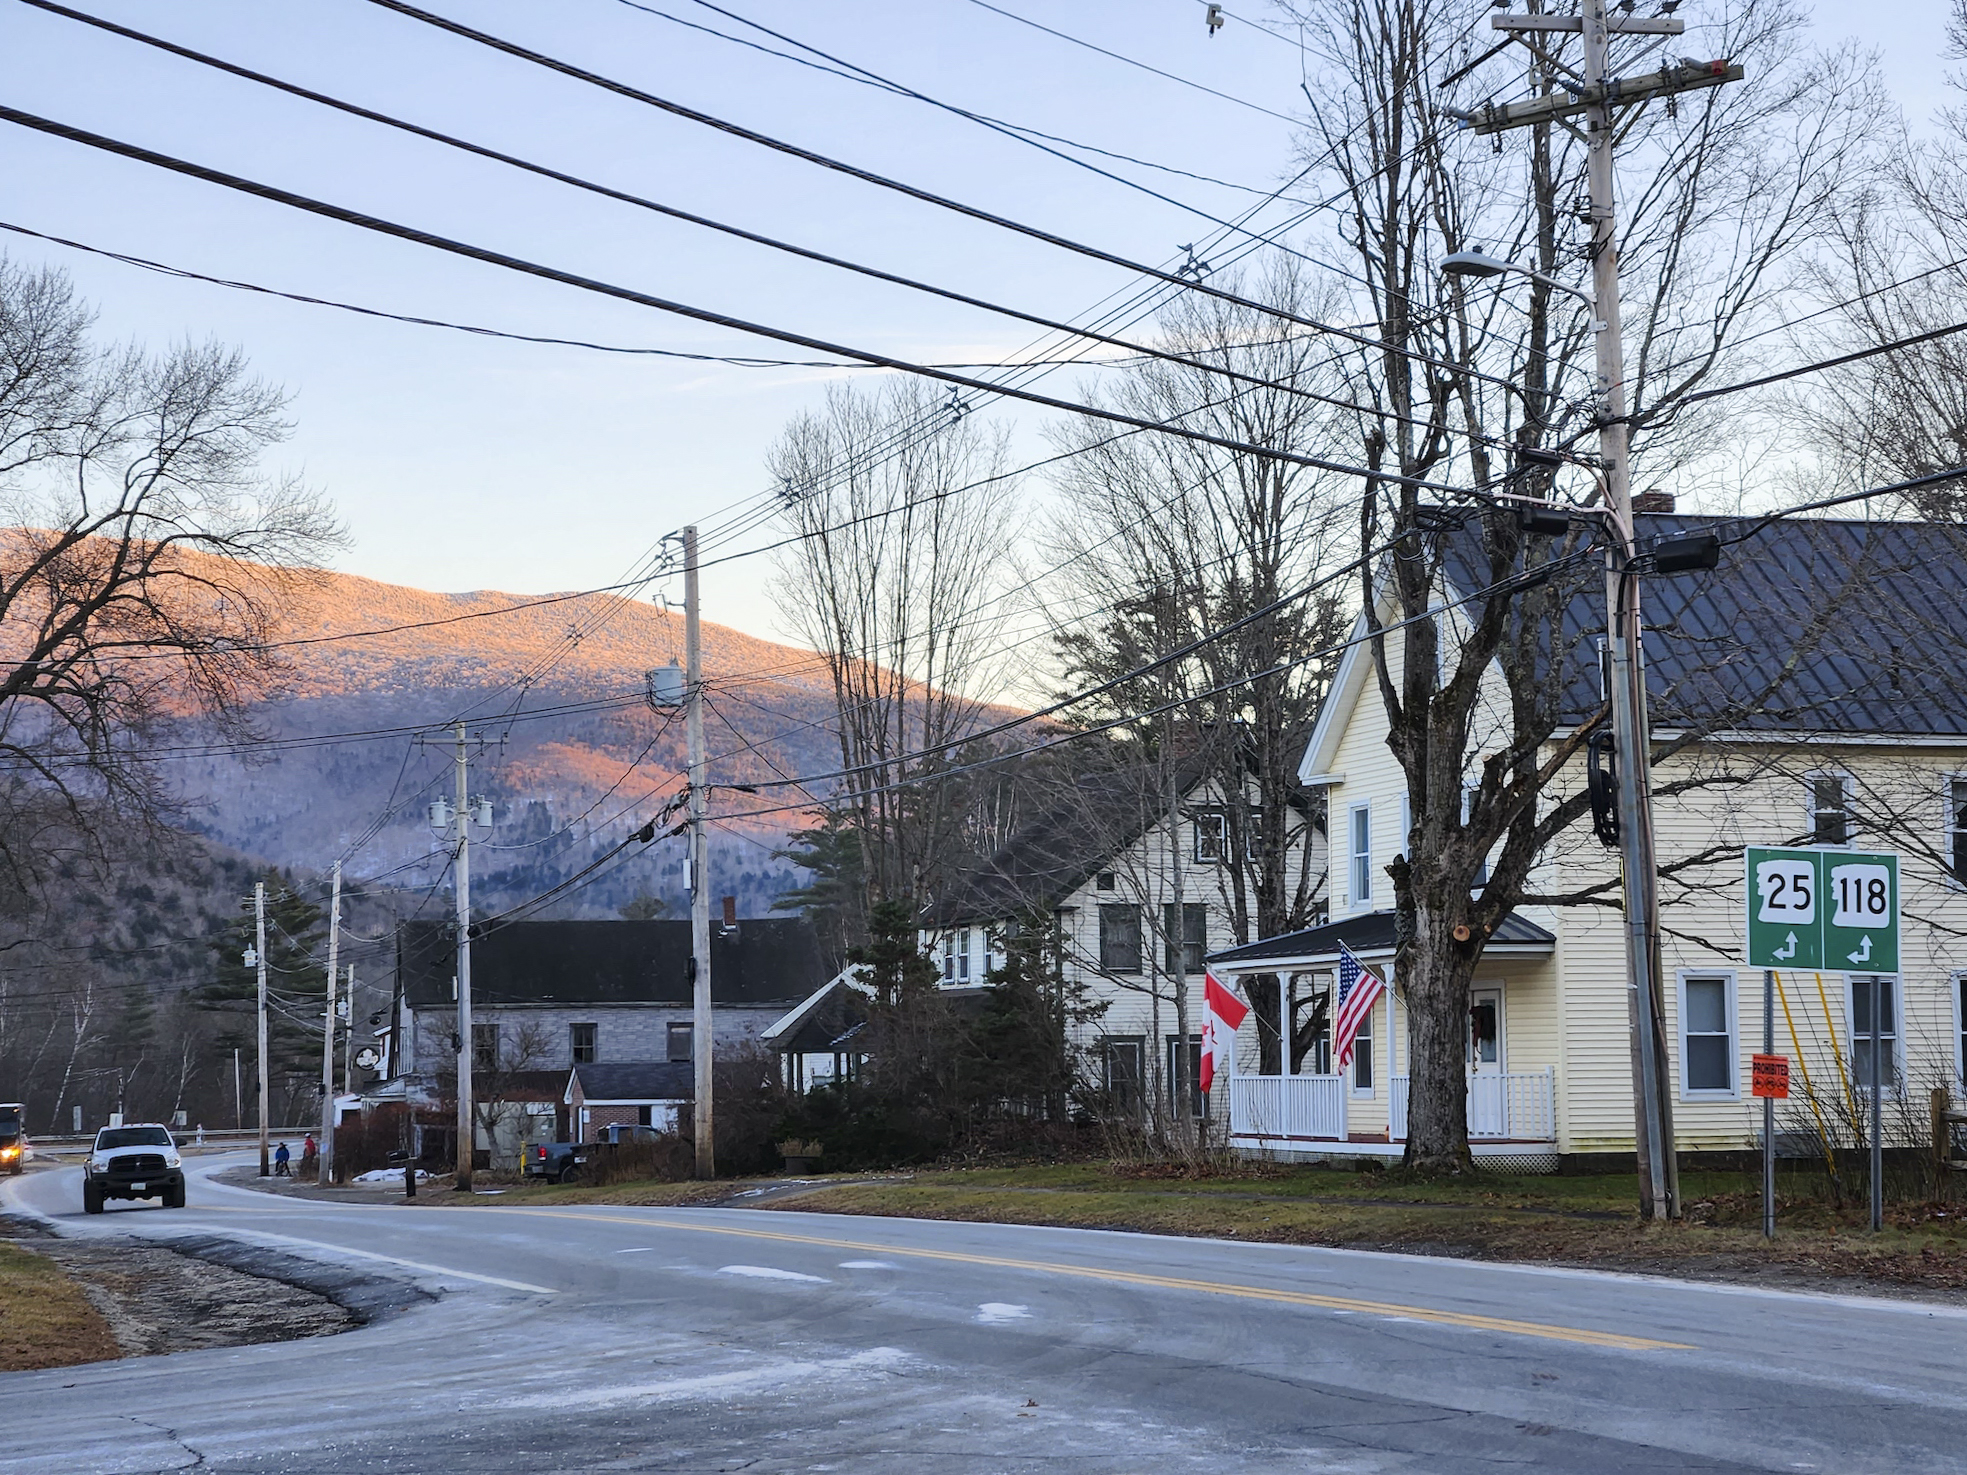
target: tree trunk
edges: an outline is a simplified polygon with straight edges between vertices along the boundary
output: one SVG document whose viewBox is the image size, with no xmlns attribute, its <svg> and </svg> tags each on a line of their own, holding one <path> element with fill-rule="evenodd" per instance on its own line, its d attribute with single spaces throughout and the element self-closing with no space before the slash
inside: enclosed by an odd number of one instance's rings
<svg viewBox="0 0 1967 1475">
<path fill-rule="evenodd" d="M 1424 1176 L 1454 1175 L 1473 1171 L 1467 1128 L 1466 1056 L 1471 981 L 1478 953 L 1470 945 L 1456 942 L 1452 930 L 1466 911 L 1466 901 L 1436 887 L 1434 896 L 1415 899 L 1415 935 L 1402 953 L 1397 977 L 1408 1028 L 1408 1136 L 1402 1165 L 1407 1171 Z"/>
</svg>

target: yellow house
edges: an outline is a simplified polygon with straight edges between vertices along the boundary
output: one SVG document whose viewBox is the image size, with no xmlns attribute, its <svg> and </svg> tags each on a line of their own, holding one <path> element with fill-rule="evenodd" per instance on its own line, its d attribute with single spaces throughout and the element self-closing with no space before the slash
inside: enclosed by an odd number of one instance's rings
<svg viewBox="0 0 1967 1475">
<path fill-rule="evenodd" d="M 1676 1141 L 1680 1151 L 1740 1151 L 1760 1145 L 1761 1106 L 1749 1093 L 1750 1056 L 1765 1048 L 1765 975 L 1743 966 L 1745 845 L 1806 845 L 1900 852 L 1902 874 L 1902 972 L 1779 973 L 1767 989 L 1774 1052 L 1792 1057 L 1792 1098 L 1778 1109 L 1778 1149 L 1799 1156 L 1855 1142 L 1872 1074 L 1867 1036 L 1877 1000 L 1886 1141 L 1923 1142 L 1931 1086 L 1959 1088 L 1967 1060 L 1967 620 L 1957 532 L 1921 524 L 1809 520 L 1768 525 L 1666 516 L 1641 519 L 1660 535 L 1700 526 L 1745 533 L 1718 570 L 1647 580 L 1647 658 L 1655 745 L 1681 747 L 1654 767 L 1666 1009 Z M 1326 792 L 1331 846 L 1331 921 L 1325 926 L 1224 951 L 1209 960 L 1217 975 L 1283 974 L 1292 1011 L 1330 992 L 1341 941 L 1391 984 L 1344 1075 L 1318 1050 L 1280 1077 L 1247 1073 L 1256 1051 L 1249 1021 L 1238 1040 L 1239 1071 L 1227 1084 L 1230 1141 L 1250 1152 L 1289 1157 L 1400 1155 L 1405 1134 L 1406 1064 L 1389 862 L 1409 841 L 1405 778 L 1392 754 L 1369 643 L 1352 645 L 1303 759 L 1301 781 Z M 1467 1040 L 1470 1141 L 1476 1156 L 1527 1169 L 1634 1151 L 1631 1041 L 1616 853 L 1600 848 L 1587 823 L 1565 830 L 1541 858 L 1530 889 L 1575 905 L 1525 905 L 1509 915 L 1485 946 L 1474 980 Z M 1586 653 L 1564 702 L 1573 725 L 1599 705 L 1592 637 L 1604 627 L 1599 591 L 1590 588 L 1567 606 L 1565 636 Z M 1566 769 L 1545 802 L 1583 788 L 1583 764 Z M 1491 747 L 1479 722 L 1470 765 Z M 1440 619 L 1452 635 L 1456 598 L 1449 593 Z"/>
</svg>

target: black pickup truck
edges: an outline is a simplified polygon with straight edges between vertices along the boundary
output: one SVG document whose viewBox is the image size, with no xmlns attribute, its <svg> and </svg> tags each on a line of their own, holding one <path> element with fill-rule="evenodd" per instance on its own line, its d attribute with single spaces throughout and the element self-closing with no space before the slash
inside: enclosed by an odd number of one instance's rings
<svg viewBox="0 0 1967 1475">
<path fill-rule="evenodd" d="M 561 1183 L 577 1183 L 587 1159 L 585 1144 L 561 1143 L 530 1143 L 524 1147 L 524 1173 L 526 1177 Z"/>
</svg>

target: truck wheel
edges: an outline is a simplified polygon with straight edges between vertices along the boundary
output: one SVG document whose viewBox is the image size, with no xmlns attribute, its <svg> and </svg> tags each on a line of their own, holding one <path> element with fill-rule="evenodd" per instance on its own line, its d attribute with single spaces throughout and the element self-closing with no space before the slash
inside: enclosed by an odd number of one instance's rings
<svg viewBox="0 0 1967 1475">
<path fill-rule="evenodd" d="M 180 1209 L 185 1207 L 185 1186 L 180 1184 L 165 1190 L 163 1197 L 163 1208 Z"/>
<path fill-rule="evenodd" d="M 576 1165 L 569 1165 L 561 1171 L 557 1180 L 560 1184 L 571 1185 L 579 1183 L 581 1176 L 580 1168 Z"/>
<path fill-rule="evenodd" d="M 101 1190 L 86 1182 L 83 1188 L 83 1206 L 86 1214 L 96 1215 L 104 1212 L 104 1198 Z"/>
</svg>

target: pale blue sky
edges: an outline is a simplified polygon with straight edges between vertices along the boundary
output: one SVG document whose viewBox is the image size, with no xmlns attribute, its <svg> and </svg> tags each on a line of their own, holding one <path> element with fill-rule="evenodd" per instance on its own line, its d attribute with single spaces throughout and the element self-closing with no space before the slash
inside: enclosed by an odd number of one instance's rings
<svg viewBox="0 0 1967 1475">
<path fill-rule="evenodd" d="M 646 360 L 464 337 L 176 281 L 37 242 L 6 239 L 17 260 L 59 262 L 98 306 L 105 334 L 151 341 L 210 334 L 244 346 L 261 372 L 292 390 L 298 429 L 286 459 L 334 497 L 352 529 L 344 570 L 432 589 L 537 592 L 610 583 L 660 534 L 764 487 L 763 452 L 787 417 L 819 400 L 821 374 Z M 1004 320 L 798 263 L 425 144 L 1 0 L 11 105 L 318 197 L 687 302 L 918 360 L 987 360 L 1014 353 L 1032 334 Z M 498 55 L 357 0 L 274 6 L 243 0 L 182 0 L 170 6 L 83 0 L 83 7 L 302 84 L 718 218 L 1064 319 L 1126 283 L 1122 273 L 823 172 Z M 1206 228 L 1193 217 L 943 113 L 693 32 L 611 0 L 428 0 L 433 9 L 681 101 L 1134 258 L 1159 261 Z M 0 220 L 201 271 L 398 311 L 534 333 L 697 351 L 801 357 L 766 344 L 400 244 L 12 128 L 0 174 Z M 1030 126 L 1248 186 L 1271 187 L 1289 162 L 1288 125 L 1061 42 L 962 0 L 732 0 L 731 9 L 950 101 Z M 1242 24 L 1207 35 L 1196 0 L 1001 0 L 999 4 L 1282 113 L 1301 100 L 1296 48 Z M 1878 46 L 1897 97 L 1916 118 L 1944 102 L 1943 0 L 1885 0 L 1862 7 L 1819 7 L 1821 36 Z M 707 577 L 706 617 L 760 634 L 775 634 L 756 559 Z M 1134 170 L 1177 197 L 1223 215 L 1251 195 Z M 650 0 L 677 15 L 737 30 L 690 0 Z M 1037 450 L 1035 411 L 1019 419 L 1021 448 Z M 1265 18 L 1262 0 L 1235 0 L 1230 12 Z"/>
</svg>

